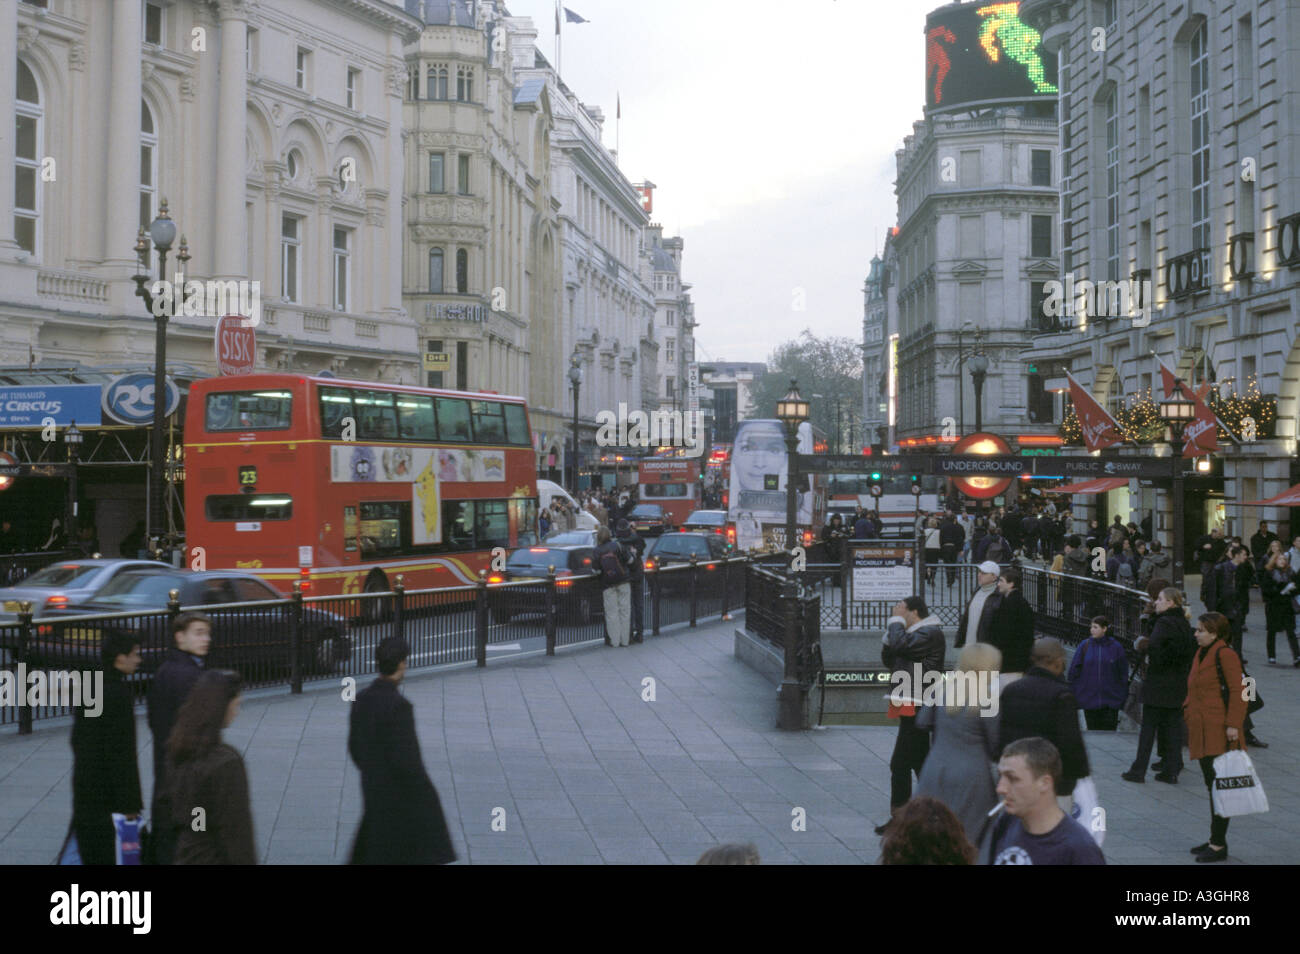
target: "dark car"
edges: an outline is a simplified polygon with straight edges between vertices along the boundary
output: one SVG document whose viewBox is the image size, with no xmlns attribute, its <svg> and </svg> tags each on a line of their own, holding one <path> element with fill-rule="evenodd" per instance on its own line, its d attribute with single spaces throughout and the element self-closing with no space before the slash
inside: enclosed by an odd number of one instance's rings
<svg viewBox="0 0 1300 954">
<path fill-rule="evenodd" d="M 735 525 L 728 521 L 728 512 L 724 510 L 696 510 L 689 515 L 682 525 L 681 530 L 686 532 L 697 531 L 715 534 L 723 537 L 731 547 L 735 545 Z"/>
<path fill-rule="evenodd" d="M 109 616 L 113 614 L 147 614 L 167 607 L 170 590 L 178 590 L 181 608 L 203 612 L 213 620 L 212 642 L 207 665 L 240 670 L 247 676 L 253 668 L 289 666 L 292 605 L 278 592 L 256 576 L 234 571 L 195 572 L 156 565 L 152 568 L 123 572 L 91 599 L 59 613 L 47 614 L 33 642 L 34 664 L 49 667 L 93 666 L 103 635 L 112 630 L 136 633 L 142 641 L 142 673 L 155 672 L 171 640 L 164 615 L 119 615 L 106 619 L 74 622 L 64 625 L 54 622 L 61 616 Z M 346 618 L 306 603 L 303 608 L 303 665 L 307 671 L 330 672 L 352 653 Z"/>
<path fill-rule="evenodd" d="M 652 559 L 661 566 L 673 563 L 689 562 L 692 554 L 701 562 L 725 559 L 728 553 L 728 548 L 724 538 L 709 532 L 680 532 L 661 536 L 648 547 L 645 556 L 647 561 Z"/>
<path fill-rule="evenodd" d="M 505 571 L 490 581 L 505 582 L 547 579 L 550 565 L 556 570 L 559 620 L 585 624 L 603 615 L 603 603 L 594 574 L 594 547 L 586 545 L 552 545 L 549 540 L 546 545 L 516 549 L 508 558 Z M 545 593 L 540 587 L 507 587 L 493 593 L 492 615 L 497 622 L 505 622 L 516 615 L 545 613 Z"/>
<path fill-rule="evenodd" d="M 655 504 L 638 504 L 630 512 L 627 518 L 634 530 L 643 535 L 650 536 L 662 534 L 672 529 L 670 516 L 666 513 L 661 505 Z"/>
</svg>

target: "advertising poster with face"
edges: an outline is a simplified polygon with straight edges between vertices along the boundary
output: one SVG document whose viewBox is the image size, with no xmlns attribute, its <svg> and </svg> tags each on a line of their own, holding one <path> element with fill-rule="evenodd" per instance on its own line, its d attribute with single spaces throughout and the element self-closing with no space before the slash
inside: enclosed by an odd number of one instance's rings
<svg viewBox="0 0 1300 954">
<path fill-rule="evenodd" d="M 786 516 L 786 489 L 788 473 L 784 426 L 779 420 L 746 420 L 739 424 L 733 448 L 729 497 L 729 519 L 737 524 L 737 546 L 743 548 L 742 527 L 766 524 L 784 524 Z M 808 490 L 808 477 L 801 477 L 797 491 L 796 523 L 802 526 L 812 524 L 812 497 Z M 805 455 L 812 452 L 812 428 L 806 421 L 799 427 L 798 452 Z"/>
</svg>

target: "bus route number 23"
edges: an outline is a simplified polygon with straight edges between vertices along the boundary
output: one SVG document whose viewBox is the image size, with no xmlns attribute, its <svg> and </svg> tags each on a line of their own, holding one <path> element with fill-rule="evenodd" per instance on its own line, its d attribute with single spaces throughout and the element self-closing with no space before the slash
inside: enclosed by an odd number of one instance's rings
<svg viewBox="0 0 1300 954">
<path fill-rule="evenodd" d="M 257 482 L 257 470 L 255 466 L 241 466 L 238 470 L 238 482 L 241 487 L 254 487 Z"/>
</svg>

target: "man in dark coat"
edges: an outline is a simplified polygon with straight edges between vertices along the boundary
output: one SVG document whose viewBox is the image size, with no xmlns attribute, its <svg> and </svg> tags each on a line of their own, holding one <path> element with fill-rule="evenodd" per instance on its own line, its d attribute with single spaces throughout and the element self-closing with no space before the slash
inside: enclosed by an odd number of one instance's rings
<svg viewBox="0 0 1300 954">
<path fill-rule="evenodd" d="M 407 644 L 400 636 L 382 639 L 375 653 L 380 676 L 359 694 L 351 709 L 348 750 L 361 775 L 364 814 L 351 853 L 351 864 L 446 864 L 457 860 L 439 796 L 423 765 L 411 705 L 398 690 L 406 671 Z"/>
<path fill-rule="evenodd" d="M 1260 562 L 1268 551 L 1270 544 L 1278 539 L 1276 534 L 1270 531 L 1266 521 L 1260 521 L 1258 531 L 1250 537 L 1250 547 L 1251 553 L 1256 563 Z"/>
<path fill-rule="evenodd" d="M 631 643 L 641 643 L 643 639 L 644 619 L 643 598 L 644 562 L 645 542 L 626 519 L 620 519 L 616 525 L 617 539 L 634 557 L 629 573 L 629 578 L 631 601 Z"/>
<path fill-rule="evenodd" d="M 997 590 L 1001 598 L 994 610 L 988 640 L 1002 652 L 1001 669 L 1007 673 L 1024 673 L 1029 669 L 1030 655 L 1034 641 L 1035 625 L 1034 612 L 1021 592 L 1022 573 L 1018 568 L 1008 567 L 1001 570 L 997 583 Z"/>
<path fill-rule="evenodd" d="M 82 706 L 75 710 L 71 741 L 74 758 L 72 785 L 73 793 L 73 814 L 71 826 L 83 865 L 114 865 L 116 861 L 116 835 L 112 815 L 138 816 L 144 805 L 137 763 L 136 733 L 132 691 L 127 679 L 141 664 L 140 640 L 132 634 L 113 633 L 105 637 L 102 652 L 104 663 L 102 693 L 97 712 Z"/>
<path fill-rule="evenodd" d="M 165 758 L 167 741 L 176 722 L 181 706 L 203 673 L 211 642 L 211 620 L 201 613 L 182 613 L 175 618 L 172 627 L 173 647 L 168 650 L 154 678 L 148 697 L 148 719 L 153 738 L 154 777 L 151 817 L 157 820 L 169 817 L 169 808 L 159 798 L 166 788 Z M 175 846 L 170 826 L 156 825 L 152 847 L 153 861 L 157 864 L 171 864 Z"/>
<path fill-rule="evenodd" d="M 1218 564 L 1222 559 L 1227 547 L 1227 542 L 1223 538 L 1222 528 L 1215 527 L 1210 533 L 1198 538 L 1194 546 L 1196 555 L 1195 559 L 1199 563 L 1202 577 L 1201 581 L 1200 600 L 1202 604 L 1207 606 L 1213 604 L 1210 589 L 1214 566 Z"/>
<path fill-rule="evenodd" d="M 1229 620 L 1231 629 L 1231 646 L 1240 658 L 1242 652 L 1243 624 L 1249 605 L 1249 574 L 1243 567 L 1248 564 L 1250 554 L 1244 547 L 1235 546 L 1229 549 L 1227 557 L 1214 568 L 1214 581 L 1211 590 L 1214 611 L 1221 613 Z"/>
<path fill-rule="evenodd" d="M 1012 682 L 1002 690 L 1000 702 L 1000 750 L 1022 738 L 1042 737 L 1052 743 L 1060 753 L 1063 768 L 1061 777 L 1055 780 L 1057 796 L 1071 795 L 1077 780 L 1091 774 L 1079 720 L 1077 702 L 1065 678 L 1066 656 L 1063 645 L 1053 637 L 1035 640 L 1030 655 L 1030 665 L 1023 677 Z"/>
<path fill-rule="evenodd" d="M 924 681 L 925 673 L 943 673 L 946 644 L 941 621 L 931 614 L 923 598 L 914 594 L 896 604 L 882 641 L 882 662 L 892 670 L 891 706 L 898 706 L 899 728 L 891 761 L 891 813 L 898 811 L 912 797 L 912 772 L 919 776 L 929 750 L 929 734 L 916 727 L 916 708 L 922 701 L 924 687 L 916 684 L 918 673 Z M 876 828 L 876 834 L 883 834 L 886 824 Z"/>
<path fill-rule="evenodd" d="M 994 617 L 994 612 L 1001 600 L 997 587 L 999 568 L 997 564 L 986 561 L 976 567 L 977 587 L 970 600 L 963 609 L 954 641 L 954 648 L 962 648 L 969 642 L 992 642 L 990 635 Z"/>
</svg>

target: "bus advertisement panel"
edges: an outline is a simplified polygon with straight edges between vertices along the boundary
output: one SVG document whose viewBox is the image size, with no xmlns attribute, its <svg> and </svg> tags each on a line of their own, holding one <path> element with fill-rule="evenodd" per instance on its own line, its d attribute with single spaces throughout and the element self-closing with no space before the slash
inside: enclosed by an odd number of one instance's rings
<svg viewBox="0 0 1300 954">
<path fill-rule="evenodd" d="M 641 460 L 638 465 L 639 502 L 661 505 L 672 526 L 680 527 L 693 511 L 701 508 L 701 480 L 698 460 L 662 458 Z"/>
<path fill-rule="evenodd" d="M 736 545 L 738 549 L 784 549 L 788 467 L 784 425 L 776 419 L 749 419 L 739 423 L 731 456 L 728 519 L 736 525 Z M 796 490 L 796 526 L 807 543 L 819 533 L 824 518 L 825 484 L 820 475 L 801 475 Z M 799 425 L 797 451 L 802 455 L 825 451 L 825 440 L 819 439 L 809 421 Z"/>
<path fill-rule="evenodd" d="M 192 384 L 186 416 L 186 513 L 191 562 L 200 557 L 206 569 L 247 569 L 287 592 L 301 579 L 315 596 L 388 590 L 398 572 L 410 590 L 475 583 L 480 570 L 488 570 L 493 549 L 533 545 L 537 539 L 537 498 L 531 436 L 525 402 L 519 398 L 291 375 L 262 374 L 201 380 Z"/>
</svg>

